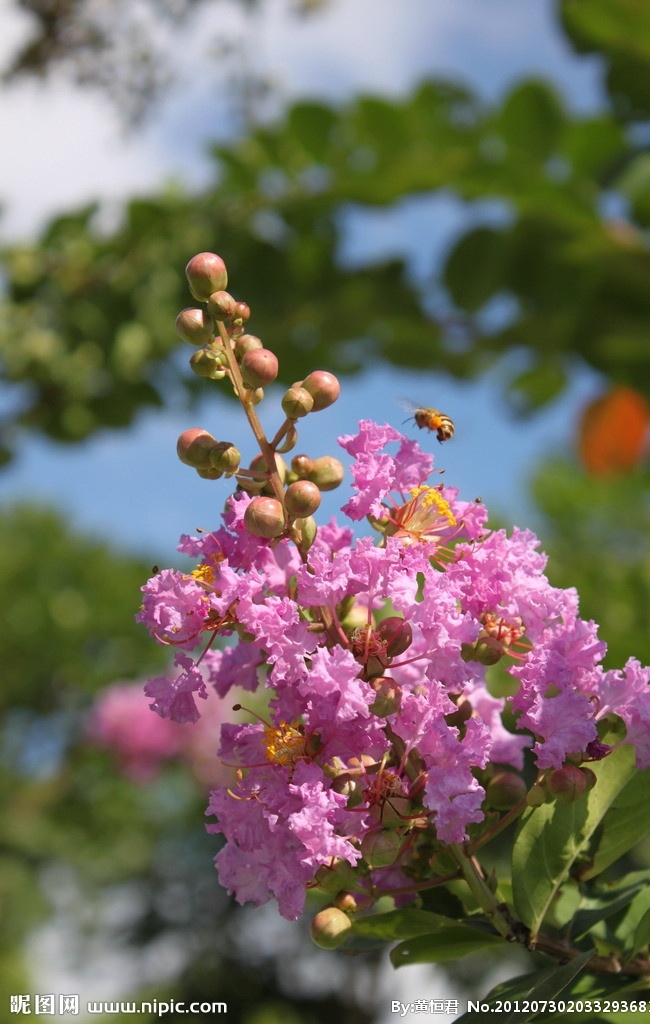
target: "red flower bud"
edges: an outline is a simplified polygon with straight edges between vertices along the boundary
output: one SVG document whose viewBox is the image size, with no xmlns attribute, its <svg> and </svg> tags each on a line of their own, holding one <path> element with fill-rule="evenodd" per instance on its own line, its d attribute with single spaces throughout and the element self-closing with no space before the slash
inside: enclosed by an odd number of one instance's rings
<svg viewBox="0 0 650 1024">
<path fill-rule="evenodd" d="M 207 301 L 213 292 L 225 289 L 227 285 L 227 272 L 225 262 L 217 255 L 206 251 L 193 257 L 186 266 L 186 274 L 192 295 L 199 301 Z"/>
<path fill-rule="evenodd" d="M 180 312 L 176 319 L 176 331 L 182 339 L 195 346 L 202 346 L 209 342 L 213 336 L 214 326 L 211 318 L 203 309 L 188 307 Z"/>
<path fill-rule="evenodd" d="M 221 290 L 212 293 L 209 298 L 207 304 L 208 310 L 210 314 L 215 320 L 222 321 L 233 315 L 236 305 L 236 301 L 232 295 L 225 291 Z"/>
<path fill-rule="evenodd" d="M 407 650 L 411 646 L 412 640 L 412 630 L 410 624 L 401 617 L 397 616 L 388 616 L 379 623 L 376 630 L 379 637 L 386 642 L 386 653 L 391 658 L 395 657 Z"/>
<path fill-rule="evenodd" d="M 241 361 L 245 354 L 250 351 L 262 349 L 264 347 L 260 338 L 250 334 L 242 334 L 237 340 L 234 347 L 235 355 L 238 361 Z"/>
<path fill-rule="evenodd" d="M 273 382 L 277 378 L 279 366 L 277 358 L 274 353 L 267 349 L 262 348 L 246 352 L 241 361 L 241 370 L 244 383 L 251 388 L 258 388 Z"/>
<path fill-rule="evenodd" d="M 212 469 L 210 457 L 217 443 L 214 437 L 207 431 L 201 428 L 192 428 L 183 432 L 179 437 L 177 443 L 177 453 L 180 460 L 185 464 L 197 469 Z"/>
<path fill-rule="evenodd" d="M 312 471 L 314 466 L 314 462 L 309 456 L 302 454 L 293 457 L 291 461 L 291 471 L 300 479 L 306 479 Z"/>
<path fill-rule="evenodd" d="M 488 784 L 486 790 L 487 801 L 490 807 L 500 810 L 506 811 L 516 806 L 527 795 L 527 786 L 523 779 L 513 772 L 502 771 L 495 774 Z"/>
<path fill-rule="evenodd" d="M 317 370 L 309 374 L 302 383 L 302 387 L 308 391 L 314 399 L 313 411 L 319 411 L 326 408 L 334 403 L 340 395 L 340 385 L 338 379 L 332 374 L 327 371 Z"/>
<path fill-rule="evenodd" d="M 247 303 L 241 301 L 237 301 L 233 313 L 233 319 L 245 323 L 250 317 L 250 308 Z"/>
<path fill-rule="evenodd" d="M 563 802 L 572 803 L 581 797 L 587 788 L 587 780 L 581 768 L 566 763 L 563 767 L 552 772 L 548 779 L 548 787 L 551 794 Z"/>
</svg>

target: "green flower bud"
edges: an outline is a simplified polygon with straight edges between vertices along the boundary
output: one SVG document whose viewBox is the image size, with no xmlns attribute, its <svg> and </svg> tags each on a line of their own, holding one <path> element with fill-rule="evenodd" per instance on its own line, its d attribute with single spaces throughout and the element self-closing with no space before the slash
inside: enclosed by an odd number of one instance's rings
<svg viewBox="0 0 650 1024">
<path fill-rule="evenodd" d="M 312 396 L 305 388 L 299 387 L 292 387 L 287 390 L 283 396 L 281 403 L 283 411 L 288 419 L 297 419 L 305 416 L 312 411 L 314 400 Z"/>
<path fill-rule="evenodd" d="M 535 807 L 541 806 L 548 800 L 548 793 L 545 786 L 539 783 L 535 783 L 528 791 L 526 798 L 526 802 L 528 806 Z"/>
<path fill-rule="evenodd" d="M 337 488 L 343 480 L 345 475 L 345 471 L 342 463 L 334 457 L 330 456 L 323 456 L 314 460 L 313 467 L 307 478 L 317 485 L 321 491 L 329 491 Z"/>
<path fill-rule="evenodd" d="M 225 262 L 217 255 L 206 251 L 193 257 L 186 266 L 186 274 L 191 292 L 194 298 L 202 302 L 207 301 L 213 292 L 225 289 L 227 285 L 227 272 Z"/>
<path fill-rule="evenodd" d="M 294 521 L 292 525 L 292 535 L 299 551 L 305 555 L 312 545 L 317 535 L 317 525 L 313 515 L 305 518 L 299 518 Z"/>
<path fill-rule="evenodd" d="M 275 468 L 281 483 L 285 482 L 287 474 L 287 464 L 279 454 L 274 453 Z M 253 471 L 266 473 L 268 469 L 266 461 L 263 455 L 259 454 L 252 459 L 249 468 Z M 266 486 L 267 480 L 262 481 L 263 486 Z"/>
<path fill-rule="evenodd" d="M 240 468 L 241 454 L 234 444 L 230 442 L 225 441 L 216 443 L 216 444 L 210 455 L 210 460 L 212 467 L 227 477 L 233 476 Z"/>
<path fill-rule="evenodd" d="M 334 907 L 329 907 L 319 912 L 312 921 L 310 929 L 311 937 L 315 944 L 321 948 L 328 949 L 335 949 L 345 940 L 352 927 L 349 917 L 342 911 Z"/>
<path fill-rule="evenodd" d="M 212 293 L 207 302 L 208 311 L 213 318 L 218 321 L 225 320 L 233 315 L 236 305 L 236 301 L 232 295 L 226 291 L 220 290 Z"/>
<path fill-rule="evenodd" d="M 278 360 L 274 353 L 267 349 L 262 348 L 246 352 L 243 357 L 240 364 L 242 376 L 245 384 L 250 388 L 258 388 L 273 382 L 277 378 L 279 367 Z"/>
<path fill-rule="evenodd" d="M 285 521 L 284 510 L 280 502 L 274 498 L 258 496 L 252 499 L 244 514 L 244 523 L 247 530 L 253 535 L 267 539 L 279 537 L 285 531 Z"/>
<path fill-rule="evenodd" d="M 178 314 L 175 324 L 177 332 L 182 339 L 195 346 L 202 346 L 206 344 L 213 338 L 214 326 L 211 318 L 203 309 L 188 307 Z"/>
<path fill-rule="evenodd" d="M 341 858 L 337 858 L 330 864 L 322 865 L 318 870 L 314 879 L 320 889 L 326 892 L 333 893 L 338 893 L 346 887 L 352 888 L 355 885 L 356 877 L 354 870 L 350 864 Z"/>
<path fill-rule="evenodd" d="M 289 485 L 285 494 L 285 507 L 291 518 L 305 518 L 312 515 L 319 508 L 321 501 L 321 492 L 315 484 L 305 480 L 299 480 Z"/>
<path fill-rule="evenodd" d="M 386 717 L 399 711 L 401 704 L 401 689 L 394 679 L 389 676 L 375 676 L 369 683 L 377 695 L 369 709 L 376 717 Z"/>
<path fill-rule="evenodd" d="M 327 371 L 317 370 L 309 374 L 302 383 L 302 387 L 310 393 L 314 400 L 313 411 L 319 411 L 328 407 L 336 401 L 340 393 L 340 385 L 338 379 L 332 374 Z"/>
<path fill-rule="evenodd" d="M 388 829 L 374 829 L 364 835 L 360 848 L 363 858 L 371 868 L 387 867 L 395 863 L 401 850 L 402 840 L 396 832 Z"/>
<path fill-rule="evenodd" d="M 190 358 L 189 362 L 193 372 L 200 376 L 215 380 L 224 378 L 226 371 L 224 367 L 225 359 L 225 355 L 222 350 L 215 346 L 208 346 L 194 352 Z"/>
</svg>

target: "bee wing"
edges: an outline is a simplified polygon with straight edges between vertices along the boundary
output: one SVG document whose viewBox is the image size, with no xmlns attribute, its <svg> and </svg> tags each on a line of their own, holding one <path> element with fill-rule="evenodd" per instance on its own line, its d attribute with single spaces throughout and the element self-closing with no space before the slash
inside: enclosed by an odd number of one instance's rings
<svg viewBox="0 0 650 1024">
<path fill-rule="evenodd" d="M 414 402 L 412 400 L 402 397 L 400 397 L 397 401 L 400 407 L 404 410 L 408 412 L 412 415 L 418 409 L 423 408 L 422 404 Z"/>
</svg>

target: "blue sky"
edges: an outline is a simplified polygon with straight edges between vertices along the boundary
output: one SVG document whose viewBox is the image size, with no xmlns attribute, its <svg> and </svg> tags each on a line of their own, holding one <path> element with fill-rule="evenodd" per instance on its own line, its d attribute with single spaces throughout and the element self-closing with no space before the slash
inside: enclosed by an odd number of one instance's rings
<svg viewBox="0 0 650 1024">
<path fill-rule="evenodd" d="M 359 89 L 400 95 L 425 75 L 448 75 L 494 98 L 521 76 L 539 75 L 555 80 L 571 107 L 584 110 L 599 103 L 598 62 L 574 58 L 554 25 L 551 0 L 358 0 L 334 0 L 326 12 L 299 21 L 290 17 L 286 0 L 270 0 L 262 13 L 247 17 L 235 3 L 216 6 L 207 4 L 198 22 L 171 45 L 182 84 L 141 131 L 127 135 L 105 100 L 60 80 L 44 87 L 30 82 L 5 91 L 0 99 L 0 132 L 18 141 L 0 170 L 0 196 L 6 212 L 0 224 L 6 240 L 30 236 L 48 215 L 98 197 L 110 213 L 129 192 L 145 192 L 174 177 L 198 186 L 208 173 L 207 142 L 232 122 L 209 45 L 216 31 L 234 39 L 246 32 L 245 61 L 273 82 L 280 97 L 287 100 L 311 94 L 341 102 Z M 172 557 L 178 534 L 215 525 L 228 484 L 202 481 L 175 459 L 175 438 L 186 427 L 200 425 L 233 439 L 246 455 L 254 453 L 236 408 L 220 399 L 218 386 L 209 386 L 199 412 L 186 415 L 173 411 L 144 414 L 129 432 L 105 432 L 81 446 L 63 447 L 40 440 L 25 440 L 16 463 L 0 476 L 0 500 L 32 499 L 50 502 L 67 512 L 73 524 L 145 553 L 161 564 Z M 479 383 L 463 384 L 435 374 L 414 374 L 381 367 L 344 384 L 338 405 L 305 420 L 298 449 L 320 454 L 335 451 L 335 436 L 355 431 L 359 417 L 373 417 L 400 425 L 405 415 L 398 403 L 401 396 L 443 408 L 457 422 L 457 436 L 445 447 L 423 434 L 421 443 L 433 446 L 448 483 L 458 485 L 464 498 L 482 497 L 489 506 L 522 522 L 534 516 L 526 496 L 526 482 L 538 458 L 569 447 L 577 409 L 599 387 L 596 375 L 576 369 L 573 385 L 560 401 L 526 424 L 513 422 L 505 410 L 498 371 Z M 449 201 L 437 199 L 424 206 L 407 206 L 390 216 L 359 212 L 349 218 L 345 258 L 360 262 L 372 250 L 408 255 L 415 274 L 443 251 L 466 214 Z M 25 22 L 3 13 L 4 54 L 25 30 Z M 347 495 L 347 487 L 326 497 L 324 515 L 334 514 Z M 271 428 L 278 418 L 272 392 L 261 409 Z"/>
</svg>

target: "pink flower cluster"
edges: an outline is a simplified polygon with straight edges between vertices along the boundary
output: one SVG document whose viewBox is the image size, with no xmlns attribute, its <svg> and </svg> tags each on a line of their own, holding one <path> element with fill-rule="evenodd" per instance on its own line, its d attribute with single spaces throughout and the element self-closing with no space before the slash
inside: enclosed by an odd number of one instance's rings
<svg viewBox="0 0 650 1024">
<path fill-rule="evenodd" d="M 243 526 L 248 494 L 234 495 L 216 532 L 181 539 L 180 550 L 198 559 L 192 575 L 165 569 L 146 583 L 140 618 L 159 642 L 176 646 L 177 677 L 153 679 L 145 689 L 158 716 L 180 722 L 196 722 L 210 687 L 223 697 L 233 687 L 268 690 L 268 719 L 222 725 L 220 757 L 239 768 L 236 785 L 213 791 L 208 811 L 219 820 L 208 828 L 227 840 L 215 859 L 222 883 L 240 900 L 260 905 L 275 897 L 283 916 L 294 920 L 303 910 L 305 891 L 320 870 L 345 861 L 378 893 L 385 879 L 405 881 L 420 838 L 444 844 L 462 842 L 485 815 L 481 772 L 490 764 L 521 769 L 528 746 L 539 770 L 606 756 L 610 748 L 600 742 L 599 725 L 614 716 L 627 730 L 625 741 L 635 745 L 639 767 L 650 766 L 650 671 L 630 659 L 623 672 L 602 670 L 605 647 L 593 623 L 579 619 L 577 593 L 552 587 L 544 575 L 545 559 L 532 532 L 488 531 L 484 506 L 460 501 L 454 488 L 428 485 L 434 458 L 392 427 L 363 420 L 358 434 L 338 441 L 353 457 L 354 494 L 342 511 L 354 522 L 369 516 L 382 537 L 354 540 L 352 530 L 333 522 L 321 527 L 309 551 L 302 555 L 290 540 L 269 541 L 250 535 Z M 509 727 L 503 722 L 507 701 L 489 692 L 490 667 L 500 662 L 512 678 Z M 391 829 L 400 839 L 392 862 L 373 862 L 371 841 Z M 209 646 L 215 635 L 233 638 L 230 647 Z"/>
</svg>

